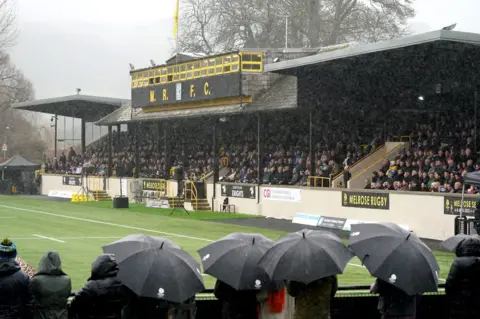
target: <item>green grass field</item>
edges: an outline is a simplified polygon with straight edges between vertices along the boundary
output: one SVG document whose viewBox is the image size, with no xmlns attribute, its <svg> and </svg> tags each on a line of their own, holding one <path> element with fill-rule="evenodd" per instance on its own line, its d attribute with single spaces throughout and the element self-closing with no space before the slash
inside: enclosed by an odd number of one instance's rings
<svg viewBox="0 0 480 319">
<path fill-rule="evenodd" d="M 198 249 L 232 232 L 251 232 L 260 233 L 272 239 L 280 237 L 284 232 L 230 225 L 222 223 L 210 222 L 214 219 L 241 218 L 252 218 L 248 215 L 207 212 L 194 212 L 188 215 L 177 210 L 174 215 L 169 216 L 171 210 L 152 209 L 133 204 L 129 210 L 113 210 L 110 203 L 71 203 L 16 197 L 0 196 L 0 238 L 9 237 L 16 243 L 20 257 L 35 267 L 44 253 L 49 250 L 59 251 L 65 272 L 71 276 L 74 289 L 79 289 L 89 276 L 92 261 L 102 253 L 101 246 L 107 244 L 127 235 L 140 233 L 169 238 L 199 260 Z M 369 285 L 373 280 L 366 269 L 362 267 L 358 259 L 353 259 L 347 267 L 344 274 L 339 277 L 340 285 Z M 453 258 L 453 254 L 435 251 L 441 269 L 440 278 L 446 278 Z M 208 276 L 204 276 L 206 288 L 213 288 L 214 279 Z"/>
</svg>

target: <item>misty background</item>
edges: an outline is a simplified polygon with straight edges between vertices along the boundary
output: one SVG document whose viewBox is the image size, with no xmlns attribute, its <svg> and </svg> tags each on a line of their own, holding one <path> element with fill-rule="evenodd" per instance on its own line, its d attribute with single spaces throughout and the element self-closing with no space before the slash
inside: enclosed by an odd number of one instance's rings
<svg viewBox="0 0 480 319">
<path fill-rule="evenodd" d="M 173 31 L 173 19 L 175 0 L 138 0 L 134 2 L 123 0 L 42 0 L 17 0 L 17 22 L 20 33 L 15 46 L 10 50 L 12 61 L 33 84 L 36 99 L 41 99 L 76 94 L 76 88 L 81 88 L 81 94 L 125 98 L 130 98 L 129 62 L 138 68 L 148 66 L 151 58 L 158 64 L 163 64 L 171 55 L 174 48 Z M 458 23 L 455 30 L 480 33 L 480 24 L 476 15 L 480 10 L 480 0 L 417 0 L 414 3 L 415 17 L 409 20 L 409 32 L 414 33 L 425 32 L 441 28 L 452 23 Z M 59 117 L 58 126 L 58 139 L 78 139 L 80 135 L 80 120 Z M 107 132 L 106 128 L 99 128 L 89 123 L 86 132 L 87 144 Z M 36 125 L 48 130 L 54 130 L 50 126 L 50 116 L 45 115 L 38 118 Z M 59 142 L 59 150 L 64 146 Z"/>
</svg>

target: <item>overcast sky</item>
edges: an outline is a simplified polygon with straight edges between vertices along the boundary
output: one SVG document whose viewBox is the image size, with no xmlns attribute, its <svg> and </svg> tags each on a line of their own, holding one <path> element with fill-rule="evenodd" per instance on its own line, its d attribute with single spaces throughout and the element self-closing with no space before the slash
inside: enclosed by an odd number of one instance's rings
<svg viewBox="0 0 480 319">
<path fill-rule="evenodd" d="M 16 64 L 34 84 L 37 99 L 73 94 L 78 86 L 84 94 L 129 98 L 129 62 L 138 67 L 148 66 L 150 58 L 161 64 L 170 56 L 173 41 L 172 34 L 175 0 L 139 0 L 133 1 L 119 0 L 18 0 L 18 23 L 21 33 L 16 46 L 12 50 L 12 56 Z M 416 0 L 417 17 L 412 21 L 412 28 L 421 32 L 437 29 L 455 22 L 459 23 L 457 30 L 480 33 L 480 23 L 477 16 L 480 11 L 480 0 Z"/>
</svg>

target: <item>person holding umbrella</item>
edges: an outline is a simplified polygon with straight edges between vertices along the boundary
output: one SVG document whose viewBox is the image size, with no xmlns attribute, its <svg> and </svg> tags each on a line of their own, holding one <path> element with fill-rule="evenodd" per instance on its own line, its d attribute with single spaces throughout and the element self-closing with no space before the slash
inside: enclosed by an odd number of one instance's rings
<svg viewBox="0 0 480 319">
<path fill-rule="evenodd" d="M 372 292 L 380 294 L 378 305 L 378 309 L 383 319 L 398 318 L 415 318 L 418 296 L 426 292 L 437 292 L 439 267 L 432 252 L 414 233 L 404 229 L 394 223 L 384 223 L 368 224 L 353 224 L 349 241 L 349 246 L 373 276 L 378 279 L 372 287 Z"/>
<path fill-rule="evenodd" d="M 92 264 L 91 276 L 82 289 L 78 291 L 71 304 L 70 308 L 73 313 L 77 314 L 77 318 L 113 318 L 111 319 L 121 318 L 122 309 L 125 305 L 128 297 L 130 293 L 123 284 L 119 281 L 118 277 L 119 267 L 113 255 L 107 254 L 103 254 L 96 259 Z"/>
<path fill-rule="evenodd" d="M 248 319 L 257 318 L 257 309 L 259 305 L 257 298 L 258 292 L 269 288 L 270 282 L 268 276 L 264 270 L 258 266 L 258 263 L 268 249 L 272 247 L 273 241 L 259 234 L 233 233 L 199 250 L 198 252 L 201 258 L 205 273 L 217 278 L 214 293 L 217 298 L 222 301 L 222 319 Z"/>
<path fill-rule="evenodd" d="M 342 273 L 349 260 L 353 257 L 352 253 L 337 236 L 329 232 L 304 229 L 304 230 L 281 237 L 267 252 L 259 262 L 259 266 L 263 268 L 272 280 L 288 280 L 288 293 L 295 298 L 295 319 L 329 319 L 331 302 L 337 290 L 337 282 L 336 275 Z"/>
<path fill-rule="evenodd" d="M 124 319 L 147 319 L 151 318 L 160 319 L 168 319 L 172 314 L 176 318 L 183 318 L 189 315 L 194 317 L 194 297 L 196 293 L 205 289 L 201 275 L 200 266 L 192 257 L 171 241 L 165 238 L 137 234 L 128 236 L 101 248 L 107 253 L 113 253 L 118 256 L 120 269 L 118 277 L 133 293 L 130 297 L 127 305 L 124 310 Z M 132 273 L 140 274 L 132 277 Z"/>
<path fill-rule="evenodd" d="M 476 318 L 480 318 L 480 307 L 479 303 L 480 297 L 480 265 L 480 238 L 472 236 L 464 239 L 455 247 L 456 258 L 451 266 L 446 282 L 445 289 L 449 305 L 450 319 Z"/>
</svg>

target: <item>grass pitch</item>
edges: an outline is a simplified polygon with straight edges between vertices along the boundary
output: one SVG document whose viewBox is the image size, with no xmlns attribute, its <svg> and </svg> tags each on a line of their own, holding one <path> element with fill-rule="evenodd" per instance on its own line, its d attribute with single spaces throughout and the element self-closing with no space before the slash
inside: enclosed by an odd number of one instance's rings
<svg viewBox="0 0 480 319">
<path fill-rule="evenodd" d="M 80 289 L 90 275 L 91 263 L 102 251 L 100 247 L 128 235 L 140 233 L 169 238 L 200 261 L 196 250 L 232 232 L 251 232 L 260 233 L 274 240 L 286 233 L 284 232 L 211 222 L 215 219 L 242 218 L 253 218 L 249 215 L 208 212 L 193 212 L 188 215 L 178 210 L 170 217 L 171 209 L 154 209 L 146 208 L 141 205 L 132 205 L 128 210 L 114 210 L 109 202 L 70 203 L 19 197 L 0 196 L 0 238 L 9 237 L 16 243 L 20 257 L 35 268 L 44 253 L 49 250 L 57 250 L 62 258 L 64 271 L 71 276 L 74 290 Z M 358 259 L 353 259 L 347 267 L 344 274 L 339 276 L 339 284 L 343 286 L 360 285 L 368 285 L 374 281 Z M 444 282 L 454 257 L 452 253 L 434 251 L 440 267 L 440 283 Z M 213 289 L 214 279 L 205 274 L 205 286 Z"/>
</svg>

